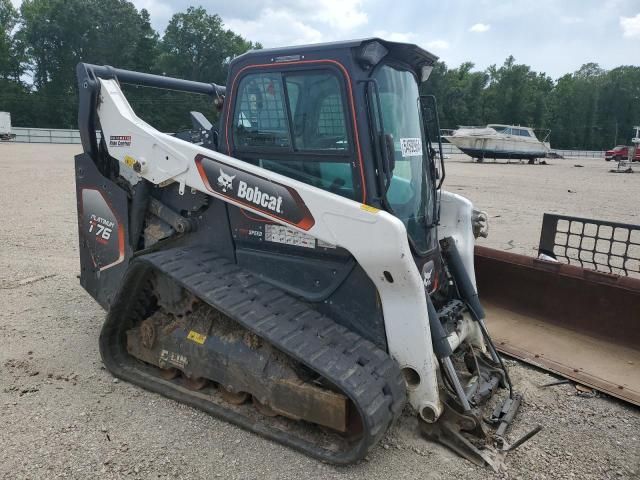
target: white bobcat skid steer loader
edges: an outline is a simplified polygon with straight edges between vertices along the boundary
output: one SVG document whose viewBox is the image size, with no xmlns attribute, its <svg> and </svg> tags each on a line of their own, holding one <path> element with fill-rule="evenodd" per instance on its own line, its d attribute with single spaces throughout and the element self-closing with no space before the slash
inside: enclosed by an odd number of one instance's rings
<svg viewBox="0 0 640 480">
<path fill-rule="evenodd" d="M 77 188 L 82 285 L 109 312 L 100 337 L 102 359 L 114 375 L 205 411 L 325 461 L 343 464 L 360 460 L 378 442 L 408 404 L 428 437 L 442 442 L 474 462 L 498 468 L 508 446 L 502 437 L 522 399 L 512 391 L 508 374 L 488 336 L 476 290 L 473 263 L 473 207 L 467 199 L 441 190 L 445 167 L 437 164 L 431 140 L 439 130 L 434 99 L 419 96 L 418 85 L 427 77 L 436 57 L 413 45 L 372 39 L 250 52 L 232 60 L 226 87 L 84 64 L 77 65 L 80 99 L 79 123 L 85 153 L 76 156 Z M 121 82 L 209 95 L 222 112 L 215 130 L 200 114 L 192 115 L 198 126 L 195 143 L 159 132 L 136 116 L 120 88 Z M 481 410 L 490 402 L 497 405 L 492 418 L 501 438 L 489 433 Z M 491 398 L 503 386 L 510 392 L 503 403 Z M 97 143 L 94 130 L 102 129 L 102 140 Z"/>
</svg>

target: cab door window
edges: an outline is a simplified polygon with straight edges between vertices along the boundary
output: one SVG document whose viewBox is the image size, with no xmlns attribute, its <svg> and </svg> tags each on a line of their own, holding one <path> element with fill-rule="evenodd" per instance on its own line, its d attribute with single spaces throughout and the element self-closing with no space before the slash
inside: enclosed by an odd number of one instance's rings
<svg viewBox="0 0 640 480">
<path fill-rule="evenodd" d="M 351 147 L 351 134 L 346 115 L 346 103 L 341 80 L 332 70 L 307 70 L 284 73 L 260 72 L 244 76 L 239 83 L 232 128 L 235 155 L 244 160 L 303 182 L 349 198 L 355 198 L 353 151 Z"/>
</svg>

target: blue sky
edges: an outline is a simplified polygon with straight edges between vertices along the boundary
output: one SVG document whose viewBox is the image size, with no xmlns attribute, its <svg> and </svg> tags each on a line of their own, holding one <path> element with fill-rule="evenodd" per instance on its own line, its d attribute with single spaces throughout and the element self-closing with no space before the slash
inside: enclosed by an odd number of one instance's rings
<svg viewBox="0 0 640 480">
<path fill-rule="evenodd" d="M 525 63 L 556 78 L 593 60 L 605 68 L 621 65 L 640 65 L 640 0 L 513 0 L 509 1 L 467 0 L 434 1 L 428 0 L 132 0 L 136 7 L 150 10 L 154 27 L 161 33 L 173 13 L 184 10 L 191 5 L 203 5 L 210 13 L 218 13 L 229 28 L 251 40 L 259 41 L 266 47 L 311 43 L 365 37 L 374 35 L 393 40 L 413 42 L 435 53 L 450 66 L 456 66 L 465 61 L 472 61 L 479 70 L 493 64 L 501 64 L 508 55 L 513 54 L 519 63 Z"/>
</svg>

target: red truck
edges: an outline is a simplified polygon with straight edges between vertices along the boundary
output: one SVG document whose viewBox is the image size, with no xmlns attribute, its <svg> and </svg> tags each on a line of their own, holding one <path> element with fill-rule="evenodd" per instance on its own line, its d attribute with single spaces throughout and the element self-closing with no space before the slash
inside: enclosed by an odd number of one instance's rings
<svg viewBox="0 0 640 480">
<path fill-rule="evenodd" d="M 629 159 L 629 152 L 632 147 L 630 147 L 623 145 L 618 145 L 612 149 L 605 152 L 605 161 L 615 160 L 616 161 Z M 631 161 L 640 161 L 640 148 L 636 148 L 634 157 Z"/>
</svg>

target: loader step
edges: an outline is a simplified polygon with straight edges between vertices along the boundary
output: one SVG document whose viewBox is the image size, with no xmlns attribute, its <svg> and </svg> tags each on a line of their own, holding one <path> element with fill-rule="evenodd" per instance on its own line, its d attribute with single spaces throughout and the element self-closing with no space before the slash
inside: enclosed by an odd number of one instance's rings
<svg viewBox="0 0 640 480">
<path fill-rule="evenodd" d="M 121 288 L 109 312 L 101 333 L 100 348 L 105 365 L 116 376 L 173 399 L 186 403 L 259 434 L 322 460 L 339 464 L 352 463 L 364 457 L 372 446 L 376 444 L 400 414 L 405 401 L 405 384 L 398 365 L 383 351 L 370 342 L 314 310 L 309 306 L 267 283 L 212 251 L 200 247 L 170 249 L 138 257 L 131 262 Z M 310 369 L 348 398 L 358 414 L 361 422 L 361 429 L 356 436 L 333 443 L 326 431 L 310 434 L 304 429 L 280 419 L 271 423 L 257 419 L 240 408 L 213 402 L 210 394 L 191 390 L 160 376 L 148 366 L 127 353 L 127 331 L 156 309 L 156 300 L 151 293 L 151 274 L 163 274 L 210 306 L 265 340 L 292 359 Z"/>
</svg>

